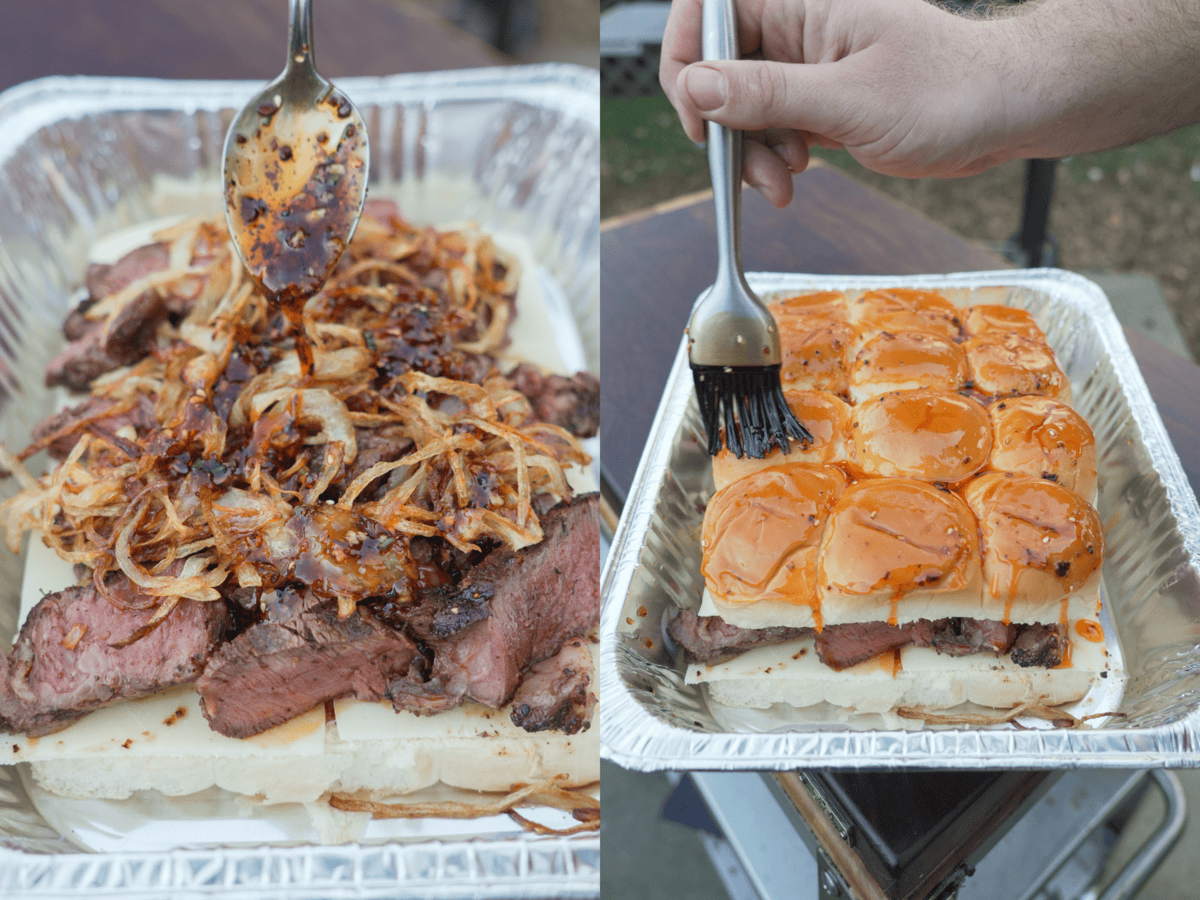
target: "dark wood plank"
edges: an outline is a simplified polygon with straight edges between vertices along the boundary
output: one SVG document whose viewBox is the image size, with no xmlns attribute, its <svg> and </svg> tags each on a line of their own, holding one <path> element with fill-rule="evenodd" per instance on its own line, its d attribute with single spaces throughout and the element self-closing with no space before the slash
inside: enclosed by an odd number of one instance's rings
<svg viewBox="0 0 1200 900">
<path fill-rule="evenodd" d="M 1200 495 L 1200 366 L 1145 336 L 1127 328 L 1125 334 L 1131 350 L 1153 398 L 1194 492 Z"/>
<path fill-rule="evenodd" d="M 606 480 L 619 496 L 629 487 L 693 302 L 714 278 L 716 244 L 712 203 L 707 193 L 644 216 L 630 215 L 606 228 L 601 238 L 603 310 L 602 353 L 602 457 Z M 748 187 L 743 194 L 743 259 L 747 270 L 843 274 L 907 275 L 1003 268 L 1004 260 L 898 205 L 833 168 L 815 165 L 795 180 L 795 198 L 788 208 L 778 211 Z"/>
<path fill-rule="evenodd" d="M 7 5 L 0 43 L 0 89 L 45 75 L 133 76 L 162 78 L 267 80 L 282 71 L 286 54 L 287 0 L 41 0 Z M 368 76 L 503 64 L 507 58 L 472 36 L 414 6 L 395 0 L 322 0 L 314 5 L 314 53 L 321 72 L 329 77 Z"/>
</svg>

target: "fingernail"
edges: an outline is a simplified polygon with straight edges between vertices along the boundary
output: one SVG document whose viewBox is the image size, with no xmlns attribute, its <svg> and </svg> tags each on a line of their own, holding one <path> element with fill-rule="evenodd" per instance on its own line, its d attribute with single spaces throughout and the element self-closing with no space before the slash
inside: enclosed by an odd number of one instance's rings
<svg viewBox="0 0 1200 900">
<path fill-rule="evenodd" d="M 712 68 L 701 66 L 692 66 L 687 70 L 685 85 L 690 98 L 697 108 L 702 111 L 711 111 L 720 108 L 726 102 L 727 87 L 726 80 L 723 74 Z"/>
</svg>

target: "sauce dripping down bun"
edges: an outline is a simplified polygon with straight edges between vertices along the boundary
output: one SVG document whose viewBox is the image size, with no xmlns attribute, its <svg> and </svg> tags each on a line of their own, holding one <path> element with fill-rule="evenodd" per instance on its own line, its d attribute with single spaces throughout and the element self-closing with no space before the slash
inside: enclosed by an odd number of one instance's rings
<svg viewBox="0 0 1200 900">
<path fill-rule="evenodd" d="M 1015 603 L 1037 603 L 1079 591 L 1099 574 L 1105 545 L 1102 525 L 1095 510 L 1079 495 L 1050 481 L 1023 475 L 989 473 L 972 480 L 963 490 L 964 497 L 978 521 L 983 554 L 984 579 L 992 597 L 1004 602 L 1006 622 L 1013 617 Z"/>
<path fill-rule="evenodd" d="M 829 512 L 845 488 L 846 477 L 838 467 L 790 465 L 762 469 L 732 483 L 714 495 L 707 508 L 702 527 L 703 574 L 707 588 L 719 600 L 732 604 L 771 600 L 797 604 L 814 604 L 818 547 Z"/>
<path fill-rule="evenodd" d="M 908 479 L 868 480 L 851 485 L 841 496 L 829 517 L 821 547 L 818 577 L 825 596 L 893 601 L 891 620 L 896 621 L 895 601 L 911 593 L 961 592 L 965 598 L 978 598 L 981 574 L 976 525 L 970 510 L 959 497 L 920 481 Z"/>
</svg>

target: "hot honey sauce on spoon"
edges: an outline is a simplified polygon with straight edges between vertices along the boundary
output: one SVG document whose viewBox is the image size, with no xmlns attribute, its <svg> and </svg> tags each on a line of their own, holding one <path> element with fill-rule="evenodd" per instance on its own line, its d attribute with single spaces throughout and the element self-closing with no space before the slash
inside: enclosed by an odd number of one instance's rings
<svg viewBox="0 0 1200 900">
<path fill-rule="evenodd" d="M 354 233 L 365 199 L 369 164 L 367 133 L 360 114 L 345 96 L 317 73 L 313 59 L 310 0 L 291 0 L 289 57 L 284 72 L 247 103 L 228 131 L 224 154 L 225 214 L 235 248 L 250 274 L 275 309 L 280 310 L 289 322 L 304 377 L 312 374 L 314 356 L 302 321 L 306 300 L 320 291 Z"/>
</svg>

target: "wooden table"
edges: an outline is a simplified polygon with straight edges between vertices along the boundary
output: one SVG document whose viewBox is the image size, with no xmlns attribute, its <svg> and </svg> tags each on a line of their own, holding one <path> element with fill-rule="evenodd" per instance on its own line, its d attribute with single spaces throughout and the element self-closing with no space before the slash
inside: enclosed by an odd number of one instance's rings
<svg viewBox="0 0 1200 900">
<path fill-rule="evenodd" d="M 715 237 L 711 195 L 707 192 L 605 223 L 602 239 L 602 464 L 608 499 L 618 503 L 629 488 L 693 303 L 715 275 Z M 795 180 L 795 199 L 786 210 L 777 210 L 749 188 L 743 194 L 743 257 L 746 271 L 793 271 L 817 274 L 901 275 L 999 269 L 1008 265 L 1001 257 L 966 241 L 858 183 L 834 168 L 815 165 Z M 1194 489 L 1200 486 L 1200 366 L 1128 329 L 1126 335 Z"/>
<path fill-rule="evenodd" d="M 269 80 L 282 71 L 286 55 L 288 0 L 38 0 L 34 2 L 6 4 L 4 29 L 0 34 L 0 90 L 43 75 L 135 76 L 160 78 Z M 314 4 L 314 54 L 320 71 L 327 77 L 368 76 L 497 65 L 512 61 L 476 38 L 403 0 L 320 0 Z"/>
</svg>

